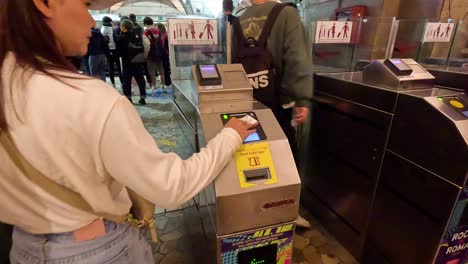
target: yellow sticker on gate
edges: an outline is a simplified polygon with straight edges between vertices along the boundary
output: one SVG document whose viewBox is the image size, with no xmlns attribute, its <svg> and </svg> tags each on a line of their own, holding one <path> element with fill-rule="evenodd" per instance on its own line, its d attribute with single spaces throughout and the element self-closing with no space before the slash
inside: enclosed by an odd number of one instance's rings
<svg viewBox="0 0 468 264">
<path fill-rule="evenodd" d="M 247 188 L 255 186 L 259 184 L 274 184 L 278 182 L 277 176 L 268 142 L 260 142 L 256 143 L 245 144 L 236 152 L 235 157 L 240 186 L 242 188 Z"/>
</svg>

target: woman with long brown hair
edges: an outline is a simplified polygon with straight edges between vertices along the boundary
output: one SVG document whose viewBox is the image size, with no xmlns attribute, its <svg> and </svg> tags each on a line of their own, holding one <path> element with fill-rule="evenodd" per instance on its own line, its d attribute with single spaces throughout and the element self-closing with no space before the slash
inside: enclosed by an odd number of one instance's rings
<svg viewBox="0 0 468 264">
<path fill-rule="evenodd" d="M 91 1 L 87 0 L 5 0 L 0 7 L 0 143 L 0 221 L 15 226 L 10 260 L 15 263 L 153 263 L 151 249 L 135 228 L 126 223 L 117 223 L 70 205 L 48 191 L 40 181 L 33 181 L 31 175 L 45 175 L 44 179 L 58 185 L 57 193 L 63 188 L 69 189 L 83 198 L 93 211 L 109 215 L 127 215 L 131 206 L 128 189 L 133 190 L 144 198 L 165 208 L 176 208 L 207 186 L 231 159 L 236 150 L 247 136 L 253 132 L 247 124 L 233 118 L 220 133 L 199 153 L 186 160 L 182 160 L 176 155 L 162 153 L 150 134 L 146 131 L 139 116 L 127 99 L 102 81 L 78 74 L 64 56 L 79 56 L 86 53 L 90 35 L 90 28 L 96 26 L 87 9 L 101 9 L 120 1 L 114 0 Z"/>
</svg>

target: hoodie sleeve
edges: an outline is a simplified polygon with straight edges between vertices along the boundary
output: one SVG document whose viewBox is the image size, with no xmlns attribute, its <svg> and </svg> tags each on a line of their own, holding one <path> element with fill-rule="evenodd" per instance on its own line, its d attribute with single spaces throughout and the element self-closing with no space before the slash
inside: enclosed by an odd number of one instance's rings
<svg viewBox="0 0 468 264">
<path fill-rule="evenodd" d="M 283 45 L 283 65 L 282 88 L 287 90 L 288 95 L 292 97 L 298 107 L 308 106 L 312 96 L 313 87 L 312 76 L 312 65 L 310 56 L 308 51 L 307 42 L 305 35 L 305 30 L 301 21 L 297 10 L 292 7 L 286 7 L 283 11 L 285 15 L 286 30 Z"/>
<path fill-rule="evenodd" d="M 230 128 L 225 128 L 200 151 L 185 161 L 174 153 L 163 153 L 158 147 L 155 141 L 145 128 L 138 114 L 126 98 L 122 97 L 115 105 L 110 113 L 102 134 L 100 148 L 101 158 L 106 169 L 113 178 L 140 194 L 146 199 L 164 208 L 177 208 L 205 188 L 221 171 L 233 157 L 234 153 L 243 142 L 236 131 Z"/>
</svg>

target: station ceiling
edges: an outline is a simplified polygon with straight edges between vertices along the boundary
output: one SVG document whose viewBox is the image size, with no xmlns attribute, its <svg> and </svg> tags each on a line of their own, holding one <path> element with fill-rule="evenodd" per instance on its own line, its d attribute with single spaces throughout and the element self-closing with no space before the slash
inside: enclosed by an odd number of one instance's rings
<svg viewBox="0 0 468 264">
<path fill-rule="evenodd" d="M 179 0 L 128 0 L 120 2 L 114 5 L 110 8 L 110 13 L 120 8 L 121 7 L 129 5 L 140 2 L 147 2 L 160 3 L 174 8 L 180 12 L 187 15 L 187 14 L 191 14 L 191 12 L 183 2 Z M 187 1 L 190 2 L 190 0 Z"/>
</svg>

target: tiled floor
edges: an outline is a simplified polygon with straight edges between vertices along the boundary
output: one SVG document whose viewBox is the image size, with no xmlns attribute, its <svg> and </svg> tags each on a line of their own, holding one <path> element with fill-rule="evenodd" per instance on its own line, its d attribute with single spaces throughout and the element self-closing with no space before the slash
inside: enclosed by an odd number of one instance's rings
<svg viewBox="0 0 468 264">
<path fill-rule="evenodd" d="M 198 211 L 194 203 L 188 203 L 184 208 L 177 211 L 165 212 L 161 209 L 157 209 L 156 222 L 160 241 L 157 245 L 153 245 L 155 264 L 200 264 L 216 263 L 216 242 L 212 225 L 206 207 L 201 207 Z M 294 242 L 293 263 L 302 264 L 353 264 L 357 262 L 315 219 L 310 213 L 301 209 L 301 215 L 312 223 L 312 229 L 297 229 Z M 134 105 L 143 120 L 148 131 L 153 135 L 162 151 L 167 152 L 175 152 L 184 159 L 190 157 L 191 151 L 185 138 L 174 122 L 172 115 L 172 101 L 168 99 L 157 99 L 149 97 L 145 106 Z M 138 101 L 136 96 L 134 102 Z"/>
</svg>

